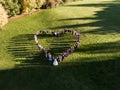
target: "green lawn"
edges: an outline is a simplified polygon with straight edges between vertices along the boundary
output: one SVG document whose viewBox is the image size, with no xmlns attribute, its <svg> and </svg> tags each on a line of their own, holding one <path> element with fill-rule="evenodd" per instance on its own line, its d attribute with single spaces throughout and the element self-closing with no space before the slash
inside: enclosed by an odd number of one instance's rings
<svg viewBox="0 0 120 90">
<path fill-rule="evenodd" d="M 9 21 L 9 22 L 3 29 L 0 33 L 0 90 L 120 90 L 120 49 L 120 16 L 119 18 L 120 12 L 120 0 L 83 0 L 80 1 L 68 3 L 63 6 L 52 9 L 42 10 L 40 12 Z M 77 30 L 81 35 L 81 43 L 78 49 L 77 49 L 71 54 L 62 62 L 56 67 L 52 66 L 38 49 L 35 44 L 33 35 L 38 31 L 43 29 L 48 30 L 62 30 L 65 28 L 69 28 Z M 64 35 L 64 37 L 56 38 L 46 36 L 44 37 L 39 37 L 39 40 L 43 46 L 45 46 L 49 50 L 56 55 L 63 52 L 67 48 L 74 44 L 75 37 L 71 35 Z"/>
</svg>

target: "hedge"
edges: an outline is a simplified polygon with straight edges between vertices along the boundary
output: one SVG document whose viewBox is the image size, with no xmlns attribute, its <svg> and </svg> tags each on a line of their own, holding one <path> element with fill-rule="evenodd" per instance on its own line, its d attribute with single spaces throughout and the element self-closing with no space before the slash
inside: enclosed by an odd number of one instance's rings
<svg viewBox="0 0 120 90">
<path fill-rule="evenodd" d="M 63 4 L 65 2 L 72 1 L 76 1 L 74 0 L 0 0 L 0 15 L 5 14 L 2 16 L 0 16 L 0 20 L 1 18 L 0 22 L 1 26 L 0 27 L 2 27 L 7 21 L 7 14 L 8 16 L 9 17 L 10 17 L 20 14 L 25 13 L 29 13 L 37 9 L 44 8 L 53 8 L 59 5 L 59 4 Z"/>
</svg>

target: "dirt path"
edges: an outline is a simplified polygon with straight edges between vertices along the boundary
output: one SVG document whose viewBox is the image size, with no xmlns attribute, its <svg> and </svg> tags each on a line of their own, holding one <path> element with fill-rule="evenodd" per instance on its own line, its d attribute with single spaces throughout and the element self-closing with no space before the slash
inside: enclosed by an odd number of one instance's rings
<svg viewBox="0 0 120 90">
<path fill-rule="evenodd" d="M 20 18 L 24 16 L 32 15 L 33 13 L 37 13 L 43 10 L 35 10 L 35 11 L 28 13 L 23 13 L 19 15 L 16 15 L 12 17 L 8 18 L 9 21 L 15 19 Z"/>
</svg>

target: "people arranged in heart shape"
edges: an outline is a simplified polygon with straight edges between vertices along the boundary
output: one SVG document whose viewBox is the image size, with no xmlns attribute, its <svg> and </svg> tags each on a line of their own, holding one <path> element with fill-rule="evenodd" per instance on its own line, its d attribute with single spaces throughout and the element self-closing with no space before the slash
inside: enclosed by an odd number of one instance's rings
<svg viewBox="0 0 120 90">
<path fill-rule="evenodd" d="M 58 64 L 58 62 L 60 62 L 64 60 L 64 58 L 65 58 L 76 49 L 77 49 L 80 44 L 80 33 L 78 33 L 78 32 L 74 30 L 64 29 L 64 30 L 57 32 L 50 30 L 51 31 L 43 30 L 40 31 L 35 33 L 37 34 L 34 35 L 35 42 L 39 50 L 40 50 L 44 53 L 46 58 L 47 58 L 48 61 L 52 62 L 54 66 L 57 66 Z M 75 36 L 76 36 L 77 39 L 75 45 L 71 46 L 70 48 L 65 51 L 60 55 L 56 57 L 55 57 L 41 45 L 39 44 L 37 36 L 40 34 L 49 34 L 53 36 L 58 37 L 62 35 L 62 34 L 66 34 L 64 33 L 69 33 Z"/>
</svg>

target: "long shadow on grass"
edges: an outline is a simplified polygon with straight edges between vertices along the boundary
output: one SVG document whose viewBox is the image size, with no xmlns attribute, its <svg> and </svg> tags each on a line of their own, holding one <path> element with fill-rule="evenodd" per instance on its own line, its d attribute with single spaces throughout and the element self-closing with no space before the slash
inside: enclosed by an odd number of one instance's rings
<svg viewBox="0 0 120 90">
<path fill-rule="evenodd" d="M 107 1 L 109 2 L 101 3 L 97 3 L 85 4 L 76 4 L 72 5 L 74 4 L 70 5 L 65 5 L 65 7 L 70 7 L 68 6 L 73 7 L 108 7 L 112 5 L 113 4 L 115 4 L 120 3 L 120 1 L 111 1 L 113 2 Z"/>
<path fill-rule="evenodd" d="M 41 90 L 39 89 L 46 90 L 50 89 L 53 90 L 119 90 L 120 86 L 119 87 L 120 80 L 119 75 L 120 77 L 120 63 L 119 59 L 120 57 L 116 57 L 112 59 L 111 60 L 98 62 L 80 63 L 70 63 L 68 64 L 64 63 L 63 65 L 56 67 L 30 67 L 14 69 L 12 70 L 0 71 L 0 78 L 1 76 L 0 83 L 0 89 L 3 90 Z M 94 58 L 90 58 L 88 59 L 92 59 Z"/>
<path fill-rule="evenodd" d="M 11 70 L 0 71 L 0 78 L 1 76 L 0 83 L 0 90 L 40 90 L 38 89 L 46 90 L 50 89 L 51 90 L 119 90 L 120 86 L 119 87 L 120 80 L 119 75 L 120 77 L 120 56 L 116 56 L 110 58 L 106 60 L 107 59 L 102 56 L 101 55 L 102 60 L 97 62 L 95 57 L 81 58 L 76 58 L 76 61 L 81 60 L 81 59 L 87 61 L 83 63 L 79 62 L 65 62 L 61 63 L 58 67 L 55 67 L 47 65 L 39 65 L 35 64 L 33 65 L 34 62 L 27 61 L 28 64 L 23 63 L 25 67 L 21 67 Z M 25 34 L 27 35 L 22 35 L 12 38 L 10 45 L 8 48 L 9 51 L 12 52 L 15 57 L 23 58 L 23 54 L 27 59 L 27 60 L 32 60 L 28 57 L 30 57 L 34 58 L 33 60 L 37 60 L 35 54 L 39 52 L 38 51 L 36 47 L 33 42 L 34 42 L 32 34 Z M 103 49 L 104 50 L 108 50 L 112 51 L 111 49 L 115 50 L 114 49 L 118 48 L 118 51 L 120 51 L 118 47 L 120 45 L 119 41 L 115 41 L 117 42 L 106 43 L 90 46 L 89 47 L 89 44 L 87 49 L 85 49 L 86 45 L 85 47 L 81 46 L 81 48 L 76 50 L 76 52 L 83 52 L 87 51 L 88 52 L 90 51 L 96 53 L 96 52 L 101 54 L 103 52 L 104 54 L 104 51 L 100 51 Z M 92 62 L 87 62 L 88 60 Z M 38 59 L 37 64 L 38 62 L 40 63 Z M 40 54 L 40 56 L 38 55 L 40 58 L 41 56 Z M 29 49 L 27 48 L 28 46 L 29 48 Z M 21 56 L 18 55 L 20 54 Z"/>
<path fill-rule="evenodd" d="M 73 28 L 88 27 L 100 27 L 99 29 L 91 30 L 87 31 L 89 30 L 85 31 L 81 30 L 81 33 L 85 33 L 100 34 L 111 34 L 120 33 L 120 29 L 119 31 L 120 25 L 120 17 L 119 19 L 120 11 L 120 1 L 116 2 L 117 3 L 112 2 L 104 4 L 84 4 L 68 5 L 68 7 L 72 7 L 74 6 L 80 8 L 79 6 L 84 7 L 106 7 L 101 11 L 93 11 L 96 13 L 95 16 L 96 17 L 86 17 L 82 18 L 76 17 L 78 18 L 72 18 L 72 17 L 70 18 L 58 20 L 61 22 L 64 21 L 70 21 L 68 22 L 75 20 L 96 20 L 98 21 L 82 24 L 75 24 L 60 26 L 56 27 L 52 27 L 56 29 L 61 28 Z"/>
<path fill-rule="evenodd" d="M 24 34 L 16 36 L 11 39 L 7 48 L 8 48 L 8 52 L 12 54 L 13 55 L 16 62 L 19 62 L 17 63 L 21 65 L 19 66 L 24 65 L 38 65 L 42 63 L 44 64 L 46 60 L 45 61 L 44 55 L 40 52 L 39 51 L 36 46 L 34 40 L 34 35 L 32 34 Z"/>
<path fill-rule="evenodd" d="M 36 45 L 35 46 L 34 35 L 32 34 L 24 34 L 16 36 L 11 39 L 7 48 L 8 48 L 8 52 L 12 55 L 13 55 L 14 59 L 16 63 L 16 67 L 29 67 L 36 66 L 34 67 L 39 66 L 44 66 L 51 65 L 51 63 L 46 60 L 48 59 L 46 59 L 44 54 L 40 51 L 38 49 Z M 57 56 L 58 55 L 62 53 L 64 53 L 62 52 L 66 50 L 72 45 L 70 44 L 74 44 L 75 43 L 75 39 L 68 40 L 68 38 L 64 38 L 64 40 L 59 39 L 62 37 L 60 37 L 56 38 L 55 36 L 56 39 L 51 41 L 47 41 L 49 42 L 44 44 L 48 44 L 50 48 L 48 49 L 52 54 L 53 55 Z M 53 38 L 53 36 L 47 35 L 43 35 L 41 36 L 41 35 L 37 37 L 41 40 L 40 41 L 43 39 L 50 40 L 50 38 Z"/>
<path fill-rule="evenodd" d="M 119 41 L 105 43 L 101 43 L 91 44 L 85 45 L 81 45 L 80 48 L 78 48 L 75 52 L 85 53 L 92 54 L 97 54 L 110 53 L 115 53 L 119 52 L 120 54 L 120 47 L 119 49 L 120 45 L 120 41 L 118 40 Z"/>
</svg>

